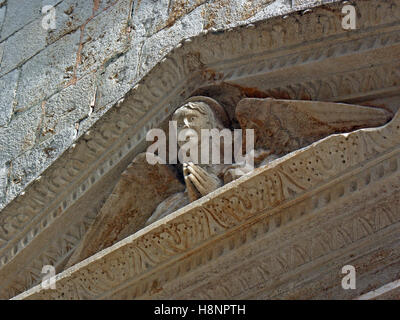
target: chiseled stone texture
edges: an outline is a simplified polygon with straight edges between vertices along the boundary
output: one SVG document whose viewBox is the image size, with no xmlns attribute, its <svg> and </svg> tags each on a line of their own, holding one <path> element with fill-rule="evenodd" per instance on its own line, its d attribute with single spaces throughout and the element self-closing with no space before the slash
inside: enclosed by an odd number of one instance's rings
<svg viewBox="0 0 400 320">
<path fill-rule="evenodd" d="M 34 20 L 24 28 L 18 31 L 11 37 L 5 40 L 4 49 L 0 72 L 1 76 L 19 66 L 26 61 L 45 48 L 47 31 L 43 29 L 40 20 Z"/>
<path fill-rule="evenodd" d="M 8 190 L 0 193 L 0 209 L 2 209 L 36 178 L 133 87 L 173 48 L 184 39 L 213 28 L 226 29 L 294 11 L 294 4 L 289 0 L 259 0 L 255 1 L 233 0 L 186 0 L 157 1 L 149 0 L 136 1 L 130 0 L 74 0 L 24 1 L 23 9 L 17 0 L 0 1 L 0 83 L 20 73 L 16 84 L 7 82 L 7 90 L 0 92 L 1 110 L 0 128 L 9 133 L 1 141 L 0 169 L 9 165 L 13 172 L 8 179 L 0 179 L 0 190 Z M 41 11 L 42 5 L 53 4 L 56 10 L 56 30 L 44 30 L 41 26 L 43 15 Z M 59 97 L 75 90 L 81 92 L 76 99 Z M 317 0 L 311 0 L 297 9 L 320 4 Z M 56 111 L 55 102 L 58 98 L 62 101 Z"/>
<path fill-rule="evenodd" d="M 127 51 L 131 34 L 131 29 L 129 25 L 129 21 L 131 9 L 131 0 L 120 0 L 108 10 L 102 13 L 89 22 L 85 27 L 83 32 L 82 47 L 80 54 L 80 59 L 77 71 L 77 77 L 79 78 L 89 72 L 97 70 L 103 65 L 107 66 L 113 58 L 118 56 Z"/>
<path fill-rule="evenodd" d="M 39 125 L 41 117 L 41 110 L 40 106 L 35 106 L 26 112 L 18 114 L 12 120 L 9 125 L 0 129 L 0 139 L 1 151 L 0 158 L 2 163 L 9 161 L 16 156 L 23 153 L 34 145 L 36 138 L 36 130 Z M 8 143 L 11 139 L 15 143 Z"/>
<path fill-rule="evenodd" d="M 50 5 L 52 1 L 34 0 L 27 1 L 13 0 L 6 0 L 8 1 L 3 1 L 5 5 L 4 6 L 7 10 L 7 14 L 6 14 L 3 27 L 1 31 L 1 40 L 6 39 L 17 31 L 23 28 L 23 27 L 41 16 L 42 5 L 49 3 Z"/>
<path fill-rule="evenodd" d="M 48 43 L 55 42 L 63 36 L 76 30 L 86 23 L 93 15 L 95 3 L 95 1 L 83 0 L 63 0 L 56 8 L 56 29 L 52 30 L 48 33 L 47 39 Z"/>
<path fill-rule="evenodd" d="M 15 69 L 14 71 L 1 78 L 0 79 L 0 91 L 2 94 L 0 97 L 0 127 L 7 125 L 10 120 L 11 116 L 13 112 L 13 104 L 15 96 L 15 92 L 18 78 L 20 71 Z"/>
<path fill-rule="evenodd" d="M 44 106 L 44 111 L 43 120 L 41 124 L 41 129 L 39 133 L 39 142 L 50 139 L 51 140 L 54 135 L 68 128 L 78 130 L 79 123 L 88 117 L 94 102 L 96 83 L 94 74 L 90 74 L 78 81 L 76 85 L 67 88 L 49 98 Z"/>
<path fill-rule="evenodd" d="M 0 31 L 3 24 L 6 10 L 6 7 L 4 5 L 4 1 L 0 3 L 0 6 L 3 6 L 1 7 L 0 8 Z M 1 60 L 1 55 L 0 57 L 0 62 Z"/>
<path fill-rule="evenodd" d="M 20 111 L 28 109 L 33 105 L 44 102 L 48 97 L 65 87 L 72 78 L 72 71 L 76 58 L 75 54 L 78 49 L 80 36 L 78 32 L 64 36 L 64 42 L 55 42 L 26 63 L 22 68 L 21 78 L 17 92 L 16 101 L 16 106 L 15 111 Z"/>
</svg>

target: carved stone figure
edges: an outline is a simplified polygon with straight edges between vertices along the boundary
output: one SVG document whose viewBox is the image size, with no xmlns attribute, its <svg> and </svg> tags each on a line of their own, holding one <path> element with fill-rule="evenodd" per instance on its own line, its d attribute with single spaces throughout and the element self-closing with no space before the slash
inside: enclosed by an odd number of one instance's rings
<svg viewBox="0 0 400 320">
<path fill-rule="evenodd" d="M 92 226 L 71 258 L 68 264 L 70 266 L 86 258 L 144 227 L 160 219 L 182 207 L 214 191 L 223 185 L 249 172 L 255 168 L 246 165 L 246 161 L 232 164 L 195 164 L 190 160 L 182 164 L 181 179 L 175 168 L 170 165 L 151 165 L 145 162 L 145 154 L 139 154 L 123 175 Z M 267 165 L 272 161 L 289 153 L 309 145 L 332 134 L 352 131 L 360 128 L 381 126 L 390 120 L 391 114 L 384 109 L 328 102 L 245 98 L 237 104 L 234 116 L 239 123 L 242 129 L 254 129 L 255 135 L 254 150 L 245 155 L 244 159 L 254 158 L 255 167 Z M 232 115 L 228 115 L 225 109 L 213 98 L 196 96 L 189 99 L 173 113 L 172 120 L 177 122 L 178 132 L 183 129 L 191 129 L 201 137 L 201 129 L 231 129 Z M 222 142 L 219 151 L 223 160 L 224 146 Z M 181 148 L 188 141 L 178 141 Z"/>
<path fill-rule="evenodd" d="M 196 200 L 215 190 L 224 184 L 250 171 L 252 168 L 246 168 L 244 163 L 234 164 L 225 163 L 225 144 L 230 143 L 224 140 L 220 141 L 220 147 L 216 151 L 213 144 L 212 136 L 208 136 L 208 147 L 206 151 L 211 156 L 213 152 L 219 152 L 220 163 L 215 164 L 198 162 L 200 164 L 194 164 L 192 160 L 183 163 L 183 174 L 190 202 Z M 210 130 L 215 129 L 219 131 L 230 127 L 230 120 L 224 109 L 218 102 L 211 98 L 207 97 L 199 97 L 195 96 L 187 100 L 185 104 L 176 110 L 172 116 L 172 120 L 177 122 L 178 133 L 185 129 L 191 129 L 196 133 L 198 138 L 202 136 L 201 129 L 206 129 Z M 199 141 L 197 154 L 200 157 L 203 145 L 202 141 Z M 181 149 L 190 137 L 190 134 L 185 141 L 178 141 L 178 144 Z M 234 161 L 232 152 L 228 157 L 230 161 Z M 234 146 L 229 146 L 231 151 Z M 269 155 L 265 151 L 264 156 Z"/>
</svg>

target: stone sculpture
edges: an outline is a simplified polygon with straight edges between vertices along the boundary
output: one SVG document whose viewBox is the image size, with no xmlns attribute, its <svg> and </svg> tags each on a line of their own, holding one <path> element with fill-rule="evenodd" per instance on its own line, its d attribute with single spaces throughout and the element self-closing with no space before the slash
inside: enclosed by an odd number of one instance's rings
<svg viewBox="0 0 400 320">
<path fill-rule="evenodd" d="M 225 143 L 230 143 L 223 140 L 220 144 L 220 149 L 215 151 L 220 153 L 220 157 L 221 163 L 211 164 L 212 162 L 195 164 L 191 161 L 183 163 L 183 174 L 190 202 L 196 200 L 215 190 L 224 184 L 233 180 L 250 171 L 252 167 L 245 167 L 246 163 L 234 164 L 224 163 L 225 153 Z M 175 111 L 173 115 L 172 120 L 177 122 L 178 132 L 185 129 L 191 129 L 195 131 L 198 137 L 202 135 L 200 130 L 205 129 L 211 130 L 213 129 L 222 130 L 230 127 L 230 123 L 229 118 L 222 106 L 216 101 L 208 97 L 192 97 L 186 101 L 186 103 Z M 210 135 L 208 145 L 209 147 L 207 151 L 210 155 L 216 150 L 213 150 L 213 141 Z M 197 154 L 201 155 L 201 143 L 199 140 Z M 182 148 L 186 141 L 178 141 L 178 145 Z M 263 152 L 264 157 L 269 156 L 268 152 Z M 232 159 L 232 153 L 227 157 Z"/>
<path fill-rule="evenodd" d="M 154 166 L 146 163 L 145 154 L 139 154 L 123 175 L 93 224 L 69 261 L 68 267 L 113 244 L 143 227 L 160 219 L 193 201 L 208 194 L 223 185 L 253 170 L 246 162 L 229 164 L 195 164 L 190 161 L 183 163 L 181 177 L 173 166 L 158 164 Z M 348 132 L 361 128 L 385 125 L 390 119 L 392 114 L 384 109 L 328 102 L 245 98 L 237 104 L 234 116 L 239 123 L 242 129 L 254 129 L 255 136 L 254 147 L 244 158 L 253 157 L 255 166 L 263 166 L 286 154 L 307 146 L 334 133 Z M 223 129 L 230 128 L 230 116 L 217 101 L 209 97 L 192 97 L 174 112 L 172 120 L 177 122 L 178 130 L 190 128 L 200 135 L 202 129 Z M 178 141 L 180 148 L 187 141 Z M 221 143 L 220 152 L 224 152 L 224 147 Z"/>
</svg>

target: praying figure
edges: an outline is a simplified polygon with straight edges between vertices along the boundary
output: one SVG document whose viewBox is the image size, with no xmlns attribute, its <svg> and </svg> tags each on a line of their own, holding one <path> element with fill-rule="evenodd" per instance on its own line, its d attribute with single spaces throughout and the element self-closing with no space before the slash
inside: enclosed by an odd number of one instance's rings
<svg viewBox="0 0 400 320">
<path fill-rule="evenodd" d="M 190 158 L 183 163 L 183 174 L 190 202 L 193 201 L 215 190 L 222 185 L 235 179 L 249 172 L 253 169 L 250 157 L 254 154 L 254 150 L 249 150 L 253 152 L 247 155 L 242 163 L 233 164 L 233 151 L 237 151 L 231 138 L 230 123 L 229 118 L 224 109 L 216 100 L 208 97 L 192 97 L 185 102 L 182 106 L 175 111 L 172 117 L 172 121 L 176 121 L 178 133 L 182 132 L 186 129 L 191 129 L 196 136 L 197 148 L 196 157 L 195 161 L 200 163 L 196 164 Z M 193 138 L 189 132 L 184 141 L 178 140 L 178 145 L 182 149 L 189 139 Z M 216 134 L 216 141 L 210 133 L 206 136 L 207 141 L 203 140 L 204 132 L 211 133 L 213 129 Z M 197 158 L 207 152 L 208 160 L 204 163 Z M 210 159 L 216 152 L 218 161 L 214 164 Z M 220 133 L 224 130 L 228 131 L 228 138 Z M 266 151 L 262 154 L 266 157 L 270 154 Z M 240 142 L 240 153 L 242 150 L 242 143 Z M 221 136 L 225 138 L 220 140 Z"/>
<path fill-rule="evenodd" d="M 171 120 L 176 122 L 181 164 L 171 165 L 162 161 L 155 164 L 149 164 L 146 153 L 138 154 L 121 176 L 113 191 L 101 209 L 93 225 L 91 226 L 67 263 L 68 267 L 123 239 L 142 228 L 155 222 L 196 200 L 211 193 L 220 187 L 249 173 L 257 167 L 267 166 L 275 160 L 289 153 L 305 147 L 332 134 L 348 132 L 361 128 L 381 126 L 388 122 L 392 115 L 385 109 L 330 102 L 246 98 L 239 101 L 233 115 L 228 113 L 220 103 L 211 97 L 195 96 L 185 101 L 173 114 Z M 236 119 L 242 130 L 243 135 L 239 135 L 241 142 L 235 145 L 236 139 L 227 139 L 233 136 L 231 118 Z M 219 162 L 210 161 L 203 163 L 199 157 L 202 153 L 210 156 L 214 153 L 220 158 Z M 203 131 L 222 133 L 215 139 L 214 135 L 202 136 Z M 197 145 L 188 149 L 190 153 L 186 152 L 192 140 L 198 141 Z M 241 145 L 238 151 L 236 145 Z"/>
<path fill-rule="evenodd" d="M 176 122 L 178 135 L 187 129 L 186 139 L 178 139 L 178 145 L 181 151 L 185 151 L 185 145 L 189 143 L 191 138 L 196 142 L 192 145 L 198 150 L 191 149 L 189 156 L 185 156 L 182 164 L 185 187 L 184 191 L 170 196 L 158 206 L 146 223 L 148 225 L 175 211 L 181 207 L 202 197 L 212 192 L 221 186 L 238 178 L 253 170 L 255 159 L 257 165 L 264 161 L 263 165 L 279 157 L 266 150 L 262 149 L 256 151 L 253 149 L 243 157 L 241 163 L 233 163 L 234 144 L 230 129 L 230 120 L 223 107 L 215 100 L 208 97 L 196 96 L 189 99 L 173 113 L 172 120 Z M 198 157 L 205 152 L 210 160 L 203 163 Z M 216 154 L 219 160 L 213 163 L 210 158 Z M 228 131 L 225 136 L 220 133 L 224 130 Z M 240 138 L 240 154 L 242 150 L 242 143 Z M 209 134 L 214 130 L 215 136 Z M 207 132 L 206 136 L 204 141 L 204 132 Z M 224 140 L 219 138 L 224 136 Z M 195 159 L 191 158 L 195 154 Z"/>
</svg>

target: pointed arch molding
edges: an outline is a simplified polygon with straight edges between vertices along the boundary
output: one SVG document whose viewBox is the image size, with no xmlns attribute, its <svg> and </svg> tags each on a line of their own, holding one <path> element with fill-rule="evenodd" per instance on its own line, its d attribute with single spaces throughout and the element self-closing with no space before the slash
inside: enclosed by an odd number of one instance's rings
<svg viewBox="0 0 400 320">
<path fill-rule="evenodd" d="M 32 287 L 39 282 L 42 265 L 53 264 L 62 270 L 62 265 L 77 244 L 96 214 L 96 205 L 90 206 L 97 192 L 104 192 L 106 187 L 141 149 L 147 131 L 159 125 L 195 90 L 206 85 L 225 82 L 262 91 L 268 95 L 297 99 L 354 102 L 400 94 L 400 0 L 383 1 L 361 0 L 354 2 L 359 16 L 356 30 L 346 31 L 341 28 L 342 4 L 334 3 L 302 12 L 294 12 L 284 17 L 277 17 L 232 29 L 207 32 L 183 42 L 170 52 L 118 103 L 48 169 L 0 214 L 0 298 L 10 298 Z M 56 292 L 39 293 L 43 297 L 55 297 L 59 294 L 76 298 L 109 296 L 125 281 L 147 277 L 160 265 L 165 265 L 211 240 L 234 231 L 238 226 L 279 211 L 283 204 L 309 195 L 319 188 L 335 181 L 344 181 L 347 173 L 358 170 L 360 163 L 375 165 L 377 160 L 387 161 L 392 174 L 396 174 L 399 134 L 397 117 L 388 126 L 375 130 L 363 130 L 347 135 L 334 136 L 284 158 L 273 168 L 257 171 L 250 176 L 213 193 L 212 199 L 206 198 L 164 219 L 165 225 L 150 226 L 113 247 L 94 256 L 90 263 L 85 261 L 63 273 Z M 313 168 L 321 173 L 317 178 L 302 164 L 300 159 L 317 159 L 334 146 L 341 146 L 336 156 L 344 156 L 345 163 L 324 158 L 325 166 Z M 280 185 L 274 198 L 265 201 L 250 193 L 266 186 L 273 187 L 274 173 L 278 176 Z M 125 274 L 110 280 L 107 268 L 121 268 L 120 261 L 127 258 Z M 228 193 L 240 208 L 238 215 L 226 210 L 222 212 L 217 206 L 227 206 Z M 298 165 L 305 177 L 289 178 L 294 172 L 291 163 Z M 254 200 L 250 207 L 240 198 L 238 190 Z M 141 296 L 152 288 L 139 289 L 137 295 L 131 292 L 129 296 Z M 133 257 L 141 254 L 140 265 L 131 264 Z M 82 277 L 86 278 L 92 289 L 82 288 Z M 117 263 L 103 264 L 104 260 L 115 256 Z M 152 237 L 163 238 L 160 246 Z M 186 243 L 175 243 L 176 236 Z M 191 232 L 185 232 L 180 228 L 190 228 Z"/>
</svg>

